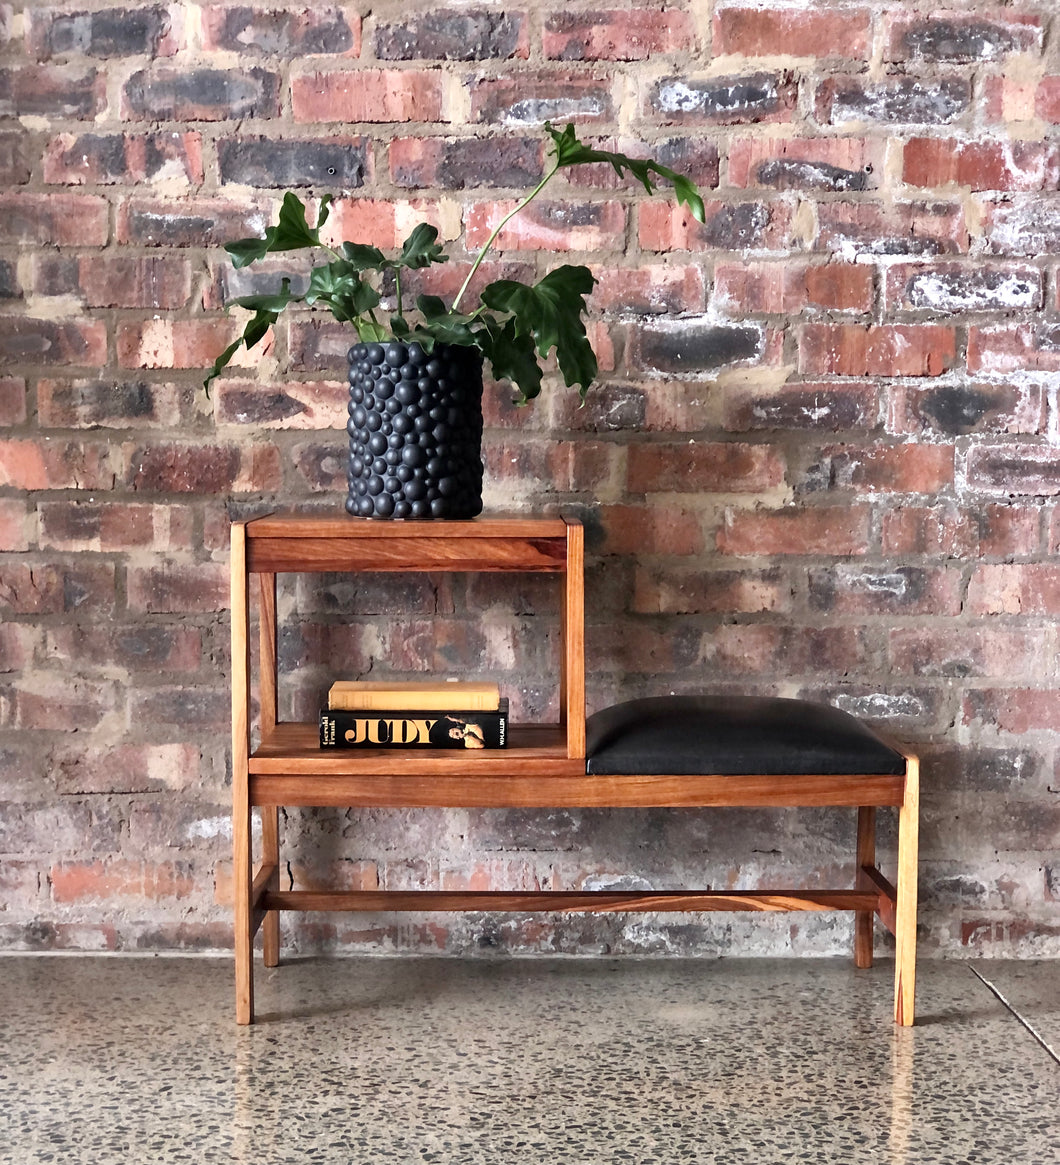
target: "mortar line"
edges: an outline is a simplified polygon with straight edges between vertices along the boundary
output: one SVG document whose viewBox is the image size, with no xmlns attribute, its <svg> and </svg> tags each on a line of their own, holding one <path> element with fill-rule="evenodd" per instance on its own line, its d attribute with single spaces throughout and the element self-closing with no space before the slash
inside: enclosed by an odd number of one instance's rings
<svg viewBox="0 0 1060 1165">
<path fill-rule="evenodd" d="M 1060 1055 L 1036 1029 L 1003 994 L 996 986 L 976 969 L 974 965 L 968 964 L 970 970 L 994 995 L 1010 1013 L 1030 1034 L 1056 1063 L 1060 1066 Z"/>
</svg>

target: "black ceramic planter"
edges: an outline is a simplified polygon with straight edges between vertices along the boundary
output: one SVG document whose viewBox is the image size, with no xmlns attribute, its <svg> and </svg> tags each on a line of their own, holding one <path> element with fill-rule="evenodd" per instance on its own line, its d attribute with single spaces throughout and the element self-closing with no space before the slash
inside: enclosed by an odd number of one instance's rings
<svg viewBox="0 0 1060 1165">
<path fill-rule="evenodd" d="M 349 455 L 347 512 L 357 516 L 390 519 L 467 519 L 481 513 L 482 359 L 477 349 L 438 343 L 429 356 L 418 343 L 387 343 L 360 343 L 349 349 Z"/>
</svg>

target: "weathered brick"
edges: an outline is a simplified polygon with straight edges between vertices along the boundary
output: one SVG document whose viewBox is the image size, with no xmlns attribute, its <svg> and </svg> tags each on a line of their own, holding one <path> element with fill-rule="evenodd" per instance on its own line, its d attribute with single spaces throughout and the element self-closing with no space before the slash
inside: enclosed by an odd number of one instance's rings
<svg viewBox="0 0 1060 1165">
<path fill-rule="evenodd" d="M 361 47 L 361 20 L 359 15 L 334 6 L 321 6 L 314 9 L 267 9 L 255 6 L 210 4 L 203 7 L 201 16 L 203 45 L 208 50 L 228 50 L 244 56 L 297 58 L 318 54 L 359 56 Z"/>
<path fill-rule="evenodd" d="M 979 723 L 1002 732 L 1020 736 L 1032 732 L 1055 732 L 1057 707 L 1060 700 L 1060 690 L 1053 688 L 999 688 L 971 689 L 965 693 L 963 721 L 967 725 Z M 1030 804 L 1026 818 L 1020 823 L 1015 840 L 1009 844 L 1034 851 L 1053 843 L 1048 839 L 1055 838 L 1057 823 L 1053 820 L 1041 821 L 1043 805 Z M 991 847 L 999 848 L 1003 839 L 991 835 Z M 1042 832 L 1036 835 L 1029 831 L 1036 825 Z"/>
<path fill-rule="evenodd" d="M 1060 613 L 1060 567 L 1051 563 L 1003 563 L 999 564 L 980 564 L 975 567 L 969 586 L 968 604 L 973 615 L 1001 615 L 1054 616 Z"/>
<path fill-rule="evenodd" d="M 928 506 L 909 505 L 903 498 L 902 505 L 883 514 L 881 525 L 881 544 L 884 555 L 906 557 L 917 555 L 938 558 L 961 559 L 975 557 L 978 551 L 977 534 L 973 516 L 950 501 Z"/>
<path fill-rule="evenodd" d="M 888 639 L 888 652 L 891 669 L 894 673 L 951 678 L 975 676 L 1014 676 L 1037 677 L 1051 669 L 1052 653 L 1050 645 L 1039 631 L 1001 627 L 963 626 L 959 629 L 918 627 L 891 629 Z"/>
<path fill-rule="evenodd" d="M 603 554 L 629 555 L 658 554 L 689 556 L 701 553 L 704 543 L 699 515 L 692 509 L 668 501 L 665 505 L 608 505 L 600 508 L 598 515 L 603 540 L 597 550 Z"/>
<path fill-rule="evenodd" d="M 0 705 L 0 723 L 7 720 L 4 726 L 26 732 L 41 730 L 69 733 L 96 730 L 107 716 L 119 710 L 120 695 L 113 685 L 51 674 L 42 683 L 39 673 L 31 680 L 24 678 L 11 691 L 11 699 Z"/>
<path fill-rule="evenodd" d="M 644 315 L 702 312 L 705 306 L 705 288 L 702 270 L 696 266 L 673 266 L 654 265 L 634 268 L 608 267 L 599 270 L 597 283 L 591 296 L 594 309 L 610 312 Z"/>
<path fill-rule="evenodd" d="M 485 186 L 524 187 L 535 185 L 543 173 L 541 142 L 531 139 L 515 138 L 501 142 L 487 139 L 398 138 L 390 144 L 388 156 L 391 180 L 398 186 L 408 188 L 437 187 L 445 189 L 461 189 Z"/>
<path fill-rule="evenodd" d="M 27 502 L 19 498 L 0 498 L 0 551 L 23 551 L 29 548 Z"/>
<path fill-rule="evenodd" d="M 494 245 L 498 250 L 523 249 L 557 251 L 591 251 L 618 246 L 625 230 L 625 207 L 619 202 L 572 203 L 555 201 L 537 201 L 502 230 Z M 465 240 L 468 248 L 477 249 L 484 245 L 493 229 L 516 206 L 515 202 L 506 200 L 492 203 L 473 203 L 465 210 Z"/>
<path fill-rule="evenodd" d="M 1060 178 L 1060 146 L 1046 142 L 1009 141 L 970 141 L 953 139 L 920 137 L 911 139 L 904 144 L 902 180 L 907 184 L 924 187 L 962 186 L 974 191 L 995 190 L 1031 192 L 1056 189 Z"/>
<path fill-rule="evenodd" d="M 789 246 L 790 206 L 779 201 L 769 203 L 754 201 L 731 203 L 705 202 L 705 223 L 698 223 L 684 205 L 657 200 L 643 203 L 638 207 L 638 241 L 642 249 L 656 251 L 683 250 L 712 250 L 781 249 Z"/>
<path fill-rule="evenodd" d="M 122 428 L 173 425 L 182 418 L 181 397 L 189 392 L 188 386 L 168 384 L 149 384 L 141 381 L 81 380 L 61 380 L 46 379 L 38 381 L 37 392 L 38 420 L 42 426 L 61 428 Z"/>
<path fill-rule="evenodd" d="M 888 266 L 884 286 L 884 306 L 887 311 L 920 310 L 944 313 L 984 311 L 1037 310 L 1043 306 L 1043 273 L 1029 264 L 1013 263 L 976 263 L 951 262 L 937 263 L 897 263 Z"/>
<path fill-rule="evenodd" d="M 346 354 L 354 341 L 349 325 L 339 324 L 329 318 L 320 318 L 293 322 L 289 334 L 288 348 L 290 367 L 297 372 L 326 371 L 346 368 Z"/>
<path fill-rule="evenodd" d="M 765 492 L 783 483 L 785 471 L 785 461 L 780 451 L 771 446 L 740 443 L 687 442 L 682 444 L 658 443 L 632 445 L 628 452 L 628 490 L 637 494 L 664 491 L 680 493 L 699 492 Z"/>
<path fill-rule="evenodd" d="M 612 79 L 607 76 L 571 75 L 544 72 L 510 76 L 488 75 L 470 78 L 471 121 L 481 123 L 498 123 L 511 127 L 539 126 L 548 121 L 561 122 L 565 119 L 576 119 L 583 125 L 612 118 L 616 108 Z"/>
<path fill-rule="evenodd" d="M 522 13 L 493 12 L 485 9 L 457 11 L 442 9 L 417 15 L 402 23 L 384 23 L 377 27 L 375 37 L 375 53 L 380 60 L 438 59 L 467 61 L 474 60 L 525 58 L 529 55 L 527 20 Z"/>
<path fill-rule="evenodd" d="M 73 903 L 85 901 L 103 902 L 119 899 L 142 901 L 182 900 L 193 896 L 198 888 L 198 877 L 193 867 L 187 862 L 154 863 L 113 858 L 88 862 L 64 862 L 53 865 L 49 872 L 53 900 L 58 903 Z"/>
<path fill-rule="evenodd" d="M 364 137 L 334 137 L 305 140 L 279 140 L 260 136 L 226 137 L 217 143 L 221 183 L 239 183 L 261 188 L 278 187 L 286 189 L 307 186 L 329 186 L 346 190 L 363 186 L 368 176 L 370 142 Z"/>
<path fill-rule="evenodd" d="M 939 81 L 910 77 L 889 78 L 883 81 L 868 81 L 861 77 L 836 77 L 826 79 L 819 84 L 816 95 L 815 106 L 818 120 L 824 124 L 837 125 L 849 122 L 874 123 L 897 125 L 946 125 L 961 117 L 971 105 L 971 84 L 965 78 L 946 78 Z"/>
<path fill-rule="evenodd" d="M 772 389 L 741 385 L 726 389 L 723 405 L 723 424 L 725 429 L 735 432 L 751 430 L 809 430 L 813 431 L 870 430 L 877 427 L 879 418 L 879 392 L 875 383 L 804 383 L 794 382 Z"/>
<path fill-rule="evenodd" d="M 981 445 L 972 448 L 968 453 L 967 483 L 974 488 L 1014 494 L 1031 494 L 1054 495 L 1060 493 L 1060 451 L 1034 445 L 987 446 Z"/>
<path fill-rule="evenodd" d="M 969 372 L 1003 373 L 1027 370 L 1054 371 L 1060 370 L 1060 326 L 1050 323 L 1038 325 L 1031 323 L 997 327 L 970 327 L 968 333 L 967 365 Z"/>
<path fill-rule="evenodd" d="M 785 73 L 758 73 L 747 75 L 700 79 L 678 76 L 665 77 L 656 82 L 649 91 L 645 113 L 664 124 L 737 124 L 791 121 L 793 116 L 797 95 L 796 84 L 792 75 Z"/>
<path fill-rule="evenodd" d="M 0 243 L 52 246 L 71 245 L 98 246 L 107 243 L 109 230 L 107 203 L 102 197 L 61 193 L 32 193 L 12 192 L 0 194 Z"/>
<path fill-rule="evenodd" d="M 836 252 L 849 260 L 866 255 L 936 255 L 968 252 L 970 243 L 969 231 L 962 207 L 958 203 L 940 202 L 918 202 L 893 204 L 831 202 L 820 204 L 817 209 L 818 225 L 817 249 Z"/>
<path fill-rule="evenodd" d="M 1015 13 L 1006 18 L 950 13 L 938 17 L 895 10 L 890 16 L 885 58 L 890 61 L 939 61 L 958 63 L 997 61 L 1012 53 L 1023 52 L 1040 53 L 1043 35 L 1040 16 L 1029 13 Z"/>
<path fill-rule="evenodd" d="M 200 753 L 197 745 L 173 743 L 154 745 L 122 745 L 104 748 L 80 745 L 75 749 L 59 749 L 54 759 L 56 783 L 61 794 L 67 796 L 102 793 L 142 793 L 169 789 L 181 791 L 194 788 L 198 783 L 200 771 Z"/>
<path fill-rule="evenodd" d="M 161 318 L 152 320 L 119 322 L 116 337 L 118 361 L 123 368 L 209 368 L 217 357 L 237 336 L 237 329 L 230 320 L 191 319 L 187 320 Z M 234 364 L 247 363 L 252 354 L 244 353 L 242 359 L 237 359 Z"/>
<path fill-rule="evenodd" d="M 835 446 L 822 448 L 817 462 L 809 471 L 810 479 L 827 481 L 829 489 L 851 489 L 861 493 L 935 493 L 951 485 L 954 478 L 954 447 L 950 445 L 909 444 L 893 446 L 874 445 L 869 447 Z"/>
<path fill-rule="evenodd" d="M 23 298 L 23 289 L 19 280 L 16 265 L 9 260 L 0 260 L 0 300 L 14 300 Z"/>
<path fill-rule="evenodd" d="M 104 11 L 65 12 L 52 8 L 37 9 L 29 14 L 27 41 L 30 51 L 39 59 L 76 54 L 106 59 L 134 55 L 163 56 L 171 55 L 179 49 L 180 22 L 173 28 L 173 15 L 180 12 L 162 5 L 134 8 L 114 8 Z"/>
<path fill-rule="evenodd" d="M 318 72 L 294 77 L 291 85 L 294 120 L 301 123 L 356 122 L 434 122 L 442 120 L 442 74 L 434 71 L 408 71 L 377 69 L 368 69 L 355 72 Z"/>
<path fill-rule="evenodd" d="M 192 265 L 188 258 L 172 255 L 127 257 L 105 253 L 68 259 L 46 256 L 38 257 L 34 266 L 34 291 L 43 295 L 76 295 L 88 307 L 140 307 L 167 310 L 179 308 L 188 303 L 192 288 Z"/>
<path fill-rule="evenodd" d="M 1060 75 L 1052 75 L 1042 78 L 1038 85 L 1035 94 L 1035 115 L 1052 124 L 1060 124 Z"/>
<path fill-rule="evenodd" d="M 956 362 L 956 337 L 954 329 L 940 325 L 897 325 L 863 326 L 852 324 L 806 324 L 799 329 L 799 368 L 802 373 L 856 376 L 939 376 Z"/>
<path fill-rule="evenodd" d="M 0 673 L 7 673 L 19 671 L 30 664 L 38 634 L 34 628 L 26 625 L 9 623 L 0 627 Z"/>
<path fill-rule="evenodd" d="M 187 564 L 171 561 L 149 567 L 129 567 L 127 574 L 128 602 L 130 610 L 148 613 L 206 613 L 228 609 L 229 599 L 227 563 L 205 563 Z"/>
<path fill-rule="evenodd" d="M 261 68 L 229 69 L 157 67 L 133 73 L 122 89 L 122 116 L 129 121 L 220 121 L 250 117 L 278 117 L 280 113 L 280 77 L 275 73 Z"/>
<path fill-rule="evenodd" d="M 1041 516 L 1038 507 L 1001 503 L 983 505 L 975 515 L 978 538 L 978 554 L 986 558 L 994 558 L 1032 555 L 1039 552 L 1041 544 Z"/>
<path fill-rule="evenodd" d="M 277 447 L 260 443 L 244 448 L 234 444 L 162 444 L 124 447 L 126 484 L 133 490 L 147 492 L 221 494 L 229 492 L 272 490 L 281 486 L 282 468 Z"/>
<path fill-rule="evenodd" d="M 612 60 L 627 61 L 644 60 L 662 54 L 687 50 L 694 51 L 696 46 L 695 29 L 689 14 L 675 9 L 635 8 L 627 10 L 610 10 L 586 12 L 555 12 L 546 16 L 542 45 L 546 57 L 561 60 Z"/>
<path fill-rule="evenodd" d="M 107 362 L 107 339 L 105 322 L 97 320 L 75 321 L 55 321 L 22 316 L 16 317 L 0 317 L 0 362 L 11 364 L 30 363 L 40 365 L 97 366 Z"/>
<path fill-rule="evenodd" d="M 244 205 L 227 199 L 185 198 L 181 200 L 131 198 L 120 204 L 117 221 L 117 242 L 154 246 L 219 247 L 238 238 L 252 236 L 263 237 L 271 216 L 259 206 Z"/>
<path fill-rule="evenodd" d="M 728 182 L 735 187 L 767 186 L 779 190 L 822 190 L 834 192 L 862 191 L 878 188 L 884 160 L 885 142 L 878 138 L 771 138 L 741 137 L 730 143 L 728 155 Z"/>
<path fill-rule="evenodd" d="M 92 503 L 64 501 L 43 501 L 38 504 L 41 547 L 65 551 L 110 552 L 144 547 L 155 551 L 193 550 L 193 516 L 186 506 L 167 506 L 122 502 Z"/>
<path fill-rule="evenodd" d="M 739 556 L 795 555 L 844 556 L 863 555 L 869 547 L 871 511 L 866 505 L 801 508 L 791 507 L 779 510 L 726 508 L 716 538 L 717 549 L 723 554 Z"/>
<path fill-rule="evenodd" d="M 113 481 L 114 469 L 111 451 L 105 443 L 45 439 L 13 439 L 0 441 L 0 484 L 26 490 L 71 488 L 76 489 L 107 489 Z"/>
<path fill-rule="evenodd" d="M 873 272 L 869 266 L 850 263 L 811 264 L 804 261 L 716 263 L 713 304 L 729 315 L 757 313 L 797 315 L 809 308 L 836 311 L 869 312 L 873 304 Z"/>
<path fill-rule="evenodd" d="M 19 424 L 26 419 L 26 384 L 24 378 L 11 376 L 0 377 L 0 424 L 7 425 Z"/>
<path fill-rule="evenodd" d="M 816 628 L 759 623 L 747 625 L 724 623 L 705 636 L 701 663 L 718 674 L 759 676 L 771 679 L 780 673 L 786 676 L 821 674 L 832 675 L 868 658 L 863 633 L 855 627 Z"/>
<path fill-rule="evenodd" d="M 32 148 L 29 134 L 22 130 L 7 132 L 0 132 L 0 181 L 6 187 L 28 184 L 32 175 L 33 159 L 31 155 Z"/>
<path fill-rule="evenodd" d="M 714 323 L 703 317 L 672 319 L 663 317 L 636 324 L 631 330 L 629 363 L 637 368 L 702 377 L 714 375 L 719 369 L 735 364 L 760 361 L 765 351 L 765 340 L 761 328 L 753 324 L 730 325 Z"/>
<path fill-rule="evenodd" d="M 635 571 L 632 610 L 637 613 L 654 614 L 686 614 L 788 612 L 792 607 L 793 585 L 786 572 L 780 569 L 728 571 L 665 570 L 640 566 Z"/>
<path fill-rule="evenodd" d="M 951 384 L 929 387 L 895 386 L 891 391 L 888 427 L 891 432 L 902 434 L 941 434 L 952 436 L 972 434 L 1039 433 L 1045 423 L 1045 400 L 1040 385 Z"/>
<path fill-rule="evenodd" d="M 885 565 L 879 567 L 839 564 L 833 567 L 813 568 L 808 572 L 810 609 L 837 615 L 873 616 L 878 615 L 916 615 L 955 616 L 961 611 L 961 575 L 957 569 L 906 566 L 892 567 Z"/>
<path fill-rule="evenodd" d="M 196 672 L 202 664 L 202 633 L 198 628 L 154 625 L 114 625 L 105 627 L 65 624 L 47 630 L 44 657 L 50 661 L 58 661 L 83 673 L 96 669 L 108 670 L 116 667 L 126 669 L 135 677 L 153 679 L 163 672 Z"/>
<path fill-rule="evenodd" d="M 737 54 L 745 56 L 792 56 L 817 58 L 839 56 L 861 59 L 866 57 L 871 29 L 871 13 L 867 8 L 816 10 L 781 10 L 731 6 L 715 11 L 713 23 L 713 50 L 716 55 Z"/>
<path fill-rule="evenodd" d="M 984 208 L 984 231 L 989 252 L 1006 256 L 1024 256 L 1032 258 L 1053 253 L 1060 247 L 1060 198 L 1039 196 L 1028 200 L 1002 200 L 986 202 Z"/>
<path fill-rule="evenodd" d="M 215 417 L 218 424 L 252 425 L 256 427 L 284 429 L 342 429 L 347 422 L 348 386 L 345 382 L 294 382 L 285 378 L 282 384 L 264 385 L 257 382 L 226 380 L 219 381 L 214 391 Z"/>
<path fill-rule="evenodd" d="M 93 119 L 106 105 L 106 76 L 93 68 L 87 69 L 70 66 L 41 65 L 0 69 L 0 116 L 33 116 Z"/>
<path fill-rule="evenodd" d="M 332 214 L 321 235 L 323 240 L 333 246 L 338 246 L 340 241 L 360 242 L 377 246 L 385 250 L 399 248 L 404 240 L 419 223 L 426 222 L 440 230 L 440 239 L 445 239 L 440 209 L 437 202 L 427 199 L 392 199 L 348 198 L 333 205 Z"/>
<path fill-rule="evenodd" d="M 65 614 L 76 611 L 85 615 L 106 619 L 113 615 L 115 603 L 115 570 L 112 564 L 82 564 L 66 567 L 38 563 L 33 564 L 20 560 L 16 562 L 0 562 L 0 611 L 17 615 Z"/>
<path fill-rule="evenodd" d="M 43 164 L 44 182 L 71 185 L 158 182 L 181 177 L 191 185 L 200 185 L 203 181 L 202 143 L 200 134 L 171 132 L 145 135 L 115 134 L 61 134 L 50 140 L 44 154 Z"/>
</svg>

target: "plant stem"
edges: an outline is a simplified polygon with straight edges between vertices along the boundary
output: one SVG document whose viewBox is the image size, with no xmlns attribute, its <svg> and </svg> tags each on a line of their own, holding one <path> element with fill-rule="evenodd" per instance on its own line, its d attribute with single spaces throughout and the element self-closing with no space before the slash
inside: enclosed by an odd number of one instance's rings
<svg viewBox="0 0 1060 1165">
<path fill-rule="evenodd" d="M 460 288 L 452 304 L 452 311 L 456 311 L 463 296 L 476 272 L 499 234 L 508 222 L 525 208 L 541 191 L 560 168 L 558 162 L 542 179 L 529 195 L 499 222 L 492 232 L 473 263 L 472 267 Z"/>
<path fill-rule="evenodd" d="M 399 318 L 404 318 L 402 299 L 402 292 L 400 268 L 395 266 L 394 270 L 395 276 L 396 302 L 396 313 Z"/>
</svg>

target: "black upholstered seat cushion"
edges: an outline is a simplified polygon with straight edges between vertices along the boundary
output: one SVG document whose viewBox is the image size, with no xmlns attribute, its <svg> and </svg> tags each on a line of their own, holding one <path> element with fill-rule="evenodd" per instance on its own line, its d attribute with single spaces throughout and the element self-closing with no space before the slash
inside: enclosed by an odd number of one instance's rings
<svg viewBox="0 0 1060 1165">
<path fill-rule="evenodd" d="M 632 700 L 603 709 L 587 719 L 587 773 L 602 775 L 630 774 L 835 775 L 904 774 L 905 758 L 878 738 L 858 718 L 831 706 L 796 699 L 744 696 L 658 696 Z"/>
</svg>

